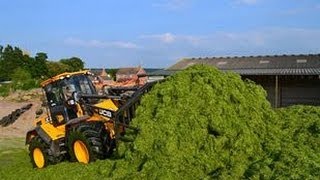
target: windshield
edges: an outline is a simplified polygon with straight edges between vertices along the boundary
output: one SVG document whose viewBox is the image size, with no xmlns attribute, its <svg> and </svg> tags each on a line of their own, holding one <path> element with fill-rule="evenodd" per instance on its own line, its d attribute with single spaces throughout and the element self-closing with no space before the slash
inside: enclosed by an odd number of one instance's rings
<svg viewBox="0 0 320 180">
<path fill-rule="evenodd" d="M 53 83 L 49 84 L 45 87 L 44 88 L 50 106 L 60 105 L 64 104 L 62 103 L 72 97 L 73 92 L 77 92 L 79 93 L 91 95 L 96 93 L 95 89 L 92 83 L 88 77 L 84 75 L 76 75 L 78 76 L 73 76 L 69 78 L 66 78 L 60 81 L 57 81 Z"/>
<path fill-rule="evenodd" d="M 84 94 L 94 94 L 96 93 L 94 87 L 92 83 L 87 76 L 83 75 L 80 75 L 76 76 L 72 76 L 72 77 L 65 80 L 65 86 L 67 90 L 73 92 L 75 91 L 80 92 Z"/>
</svg>

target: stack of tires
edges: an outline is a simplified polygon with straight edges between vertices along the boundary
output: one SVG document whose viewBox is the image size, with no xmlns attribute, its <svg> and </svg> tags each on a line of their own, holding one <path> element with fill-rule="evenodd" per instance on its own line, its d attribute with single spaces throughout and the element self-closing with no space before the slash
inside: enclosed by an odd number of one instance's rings
<svg viewBox="0 0 320 180">
<path fill-rule="evenodd" d="M 6 127 L 9 126 L 9 125 L 14 123 L 20 116 L 22 114 L 28 110 L 32 107 L 32 104 L 28 104 L 24 106 L 11 112 L 9 115 L 5 116 L 0 120 L 0 124 L 2 127 Z"/>
</svg>

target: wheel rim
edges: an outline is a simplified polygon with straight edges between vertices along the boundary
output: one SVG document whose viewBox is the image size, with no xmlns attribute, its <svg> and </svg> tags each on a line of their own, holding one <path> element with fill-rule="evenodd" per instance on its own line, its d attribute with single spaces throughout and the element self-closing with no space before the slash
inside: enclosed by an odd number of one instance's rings
<svg viewBox="0 0 320 180">
<path fill-rule="evenodd" d="M 33 156 L 34 160 L 35 163 L 38 168 L 43 168 L 45 164 L 45 161 L 43 153 L 40 148 L 35 148 L 33 152 Z"/>
<path fill-rule="evenodd" d="M 74 153 L 78 161 L 79 162 L 87 164 L 89 163 L 89 154 L 88 150 L 86 146 L 82 141 L 78 140 L 74 142 L 74 147 L 73 145 L 74 151 Z"/>
</svg>

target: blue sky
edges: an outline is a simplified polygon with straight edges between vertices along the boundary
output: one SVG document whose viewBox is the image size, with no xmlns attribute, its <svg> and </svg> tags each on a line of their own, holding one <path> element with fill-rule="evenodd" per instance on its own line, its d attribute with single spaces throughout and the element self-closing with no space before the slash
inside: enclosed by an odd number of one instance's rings
<svg viewBox="0 0 320 180">
<path fill-rule="evenodd" d="M 320 0 L 314 0 L 166 0 L 87 0 L 0 0 L 0 45 L 12 44 L 26 50 L 32 55 L 38 52 L 47 52 L 50 60 L 55 60 L 75 56 L 79 57 L 85 61 L 87 67 L 120 67 L 141 65 L 145 67 L 155 67 L 164 68 L 173 64 L 181 58 L 190 57 L 233 56 L 289 54 L 307 54 L 320 53 Z"/>
</svg>

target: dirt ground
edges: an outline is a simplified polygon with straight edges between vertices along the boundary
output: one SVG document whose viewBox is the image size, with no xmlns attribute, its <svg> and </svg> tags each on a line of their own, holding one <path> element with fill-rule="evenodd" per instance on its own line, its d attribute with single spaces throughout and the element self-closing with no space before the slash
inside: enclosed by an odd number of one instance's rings
<svg viewBox="0 0 320 180">
<path fill-rule="evenodd" d="M 0 138 L 8 138 L 25 137 L 27 131 L 31 129 L 33 126 L 33 119 L 34 121 L 36 115 L 35 114 L 36 110 L 40 108 L 41 104 L 40 101 L 17 102 L 1 101 L 0 102 L 0 119 L 5 116 L 9 114 L 13 111 L 21 107 L 30 103 L 34 104 L 31 108 L 22 114 L 20 116 L 14 123 L 6 127 L 4 127 L 0 126 Z"/>
</svg>

